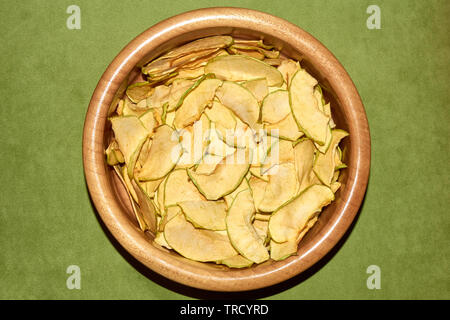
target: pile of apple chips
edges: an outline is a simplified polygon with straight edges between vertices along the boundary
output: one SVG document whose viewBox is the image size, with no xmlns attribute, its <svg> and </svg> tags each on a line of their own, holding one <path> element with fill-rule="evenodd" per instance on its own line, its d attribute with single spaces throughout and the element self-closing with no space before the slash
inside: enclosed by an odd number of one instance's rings
<svg viewBox="0 0 450 320">
<path fill-rule="evenodd" d="M 322 209 L 334 200 L 334 195 L 341 185 L 338 181 L 340 169 L 345 168 L 339 143 L 348 133 L 335 127 L 329 103 L 325 102 L 319 82 L 300 66 L 300 62 L 280 56 L 280 52 L 258 40 L 240 40 L 227 36 L 214 36 L 193 41 L 170 51 L 142 67 L 143 78 L 148 80 L 129 85 L 109 117 L 114 135 L 105 151 L 107 163 L 113 167 L 127 190 L 140 228 L 154 234 L 156 244 L 175 251 L 187 258 L 203 262 L 213 262 L 236 268 L 247 267 L 270 259 L 281 260 L 297 253 L 299 242 L 317 220 Z"/>
</svg>

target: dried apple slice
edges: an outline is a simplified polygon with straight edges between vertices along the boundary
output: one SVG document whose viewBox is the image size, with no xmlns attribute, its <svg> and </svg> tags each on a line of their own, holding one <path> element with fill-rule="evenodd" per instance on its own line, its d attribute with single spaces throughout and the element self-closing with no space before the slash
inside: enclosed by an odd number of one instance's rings
<svg viewBox="0 0 450 320">
<path fill-rule="evenodd" d="M 149 133 L 150 138 L 153 134 L 154 130 L 159 124 L 154 115 L 154 111 L 155 110 L 151 109 L 140 116 L 139 115 L 139 119 L 147 130 Z"/>
<path fill-rule="evenodd" d="M 234 248 L 244 257 L 256 263 L 261 263 L 269 259 L 269 254 L 262 240 L 252 224 L 253 217 L 256 211 L 250 189 L 246 189 L 237 194 L 227 213 L 226 220 L 227 230 L 229 238 Z"/>
<path fill-rule="evenodd" d="M 138 184 L 147 195 L 148 197 L 153 198 L 155 197 L 156 192 L 159 187 L 159 186 L 163 181 L 163 179 L 158 179 L 160 180 L 144 181 L 139 181 Z"/>
<path fill-rule="evenodd" d="M 234 200 L 234 199 L 238 193 L 249 188 L 250 188 L 249 181 L 248 182 L 247 178 L 244 178 L 240 184 L 234 191 L 229 194 L 224 196 L 223 199 L 224 199 L 226 204 L 227 204 L 227 208 L 230 208 L 232 203 Z"/>
<path fill-rule="evenodd" d="M 157 226 L 156 216 L 157 218 L 156 210 L 151 199 L 147 195 L 139 184 L 140 183 L 133 180 L 131 182 L 134 190 L 135 190 L 138 200 L 141 215 L 147 227 L 147 230 L 155 234 Z"/>
<path fill-rule="evenodd" d="M 205 155 L 210 141 L 211 128 L 211 124 L 208 118 L 203 113 L 199 120 L 194 123 L 193 125 L 186 127 L 178 132 L 180 136 L 183 153 L 177 164 L 177 168 L 189 168 L 199 163 L 204 155 Z"/>
<path fill-rule="evenodd" d="M 262 201 L 258 205 L 257 210 L 265 212 L 271 212 L 275 210 L 294 196 L 298 189 L 298 182 L 296 174 L 295 165 L 292 163 L 282 163 L 271 168 L 268 173 L 269 181 L 266 185 Z"/>
<path fill-rule="evenodd" d="M 247 50 L 239 49 L 232 47 L 231 47 L 227 49 L 231 54 L 236 55 L 241 55 L 250 57 L 258 60 L 262 60 L 265 58 L 264 54 L 256 50 Z"/>
<path fill-rule="evenodd" d="M 217 129 L 216 131 L 215 123 L 211 123 L 211 127 L 210 136 L 209 135 L 210 142 L 208 146 L 207 147 L 207 153 L 212 155 L 219 156 L 223 158 L 228 156 L 236 152 L 236 149 L 228 145 L 220 138 Z"/>
<path fill-rule="evenodd" d="M 199 192 L 193 183 L 190 181 L 185 169 L 176 169 L 169 174 L 165 182 L 164 189 L 164 206 L 169 207 L 177 204 L 184 201 L 204 201 L 204 198 Z"/>
<path fill-rule="evenodd" d="M 277 68 L 282 75 L 286 84 L 289 86 L 291 82 L 293 76 L 297 71 L 301 69 L 299 61 L 295 61 L 291 59 L 286 59 L 288 60 L 283 60 Z"/>
<path fill-rule="evenodd" d="M 108 165 L 113 166 L 117 165 L 121 163 L 124 163 L 125 161 L 124 157 L 116 140 L 114 138 L 110 143 L 108 147 L 105 151 L 107 161 Z"/>
<path fill-rule="evenodd" d="M 253 222 L 253 226 L 255 229 L 255 230 L 259 236 L 262 240 L 263 244 L 267 242 L 269 238 L 268 231 L 268 219 L 266 220 L 257 219 L 256 217 L 257 215 L 261 216 L 261 214 L 256 213 L 255 215 L 255 219 Z M 267 216 L 271 217 L 268 215 L 267 215 Z"/>
<path fill-rule="evenodd" d="M 178 205 L 182 210 L 187 220 L 192 223 L 195 227 L 204 229 L 213 230 L 226 230 L 226 226 L 225 219 L 227 212 L 227 206 L 223 200 L 216 201 L 186 201 L 178 202 Z"/>
<path fill-rule="evenodd" d="M 311 174 L 313 169 L 314 160 L 315 156 L 315 150 L 313 142 L 309 139 L 302 139 L 295 145 L 294 149 L 295 165 L 297 174 L 297 178 L 299 182 L 299 192 L 301 192 L 312 184 L 311 176 L 316 176 Z"/>
<path fill-rule="evenodd" d="M 116 140 L 124 157 L 128 170 L 128 176 L 132 178 L 136 161 L 142 146 L 148 137 L 149 133 L 140 120 L 134 116 L 122 116 L 120 117 L 114 117 L 110 119 L 115 137 Z"/>
<path fill-rule="evenodd" d="M 214 231 L 196 228 L 189 222 L 185 218 L 184 214 L 179 214 L 165 224 L 164 235 L 167 242 L 173 249 L 183 256 L 192 260 L 203 262 L 214 261 L 223 261 L 223 260 L 237 255 L 238 253 L 231 244 L 227 236 Z"/>
<path fill-rule="evenodd" d="M 182 213 L 182 212 L 181 208 L 177 205 L 173 205 L 165 208 L 165 213 L 161 218 L 158 224 L 158 231 L 163 232 L 166 224 L 173 218 L 177 215 Z"/>
<path fill-rule="evenodd" d="M 135 192 L 131 185 L 129 178 L 127 183 L 125 180 L 128 176 L 127 171 L 125 166 L 121 168 L 117 165 L 113 167 L 115 172 L 122 184 L 125 188 L 134 214 L 141 230 L 145 231 L 147 227 L 139 211 L 136 203 L 132 196 L 131 192 Z M 137 198 L 137 195 L 134 196 Z M 125 173 L 121 173 L 121 172 L 121 171 Z"/>
<path fill-rule="evenodd" d="M 198 86 L 189 92 L 183 100 L 182 104 L 178 109 L 176 113 L 174 121 L 174 125 L 177 129 L 181 129 L 192 124 L 199 119 L 203 112 L 206 106 L 212 102 L 215 93 L 217 88 L 221 85 L 222 81 L 217 79 L 207 79 L 206 77 L 200 81 Z"/>
<path fill-rule="evenodd" d="M 127 88 L 126 93 L 128 97 L 132 102 L 137 103 L 142 100 L 146 99 L 152 92 L 154 90 L 150 83 L 148 82 L 139 82 L 132 84 Z"/>
<path fill-rule="evenodd" d="M 221 264 L 225 265 L 230 268 L 245 268 L 249 267 L 253 265 L 253 261 L 249 260 L 244 257 L 240 255 L 237 255 L 232 257 L 217 261 L 216 262 L 217 264 Z"/>
<path fill-rule="evenodd" d="M 304 229 L 300 233 L 296 240 L 290 240 L 282 243 L 278 243 L 272 240 L 271 239 L 270 246 L 270 254 L 272 259 L 278 261 L 283 260 L 289 257 L 289 256 L 297 254 L 298 244 L 307 232 L 311 229 L 318 219 L 318 217 L 316 216 L 309 220 Z"/>
<path fill-rule="evenodd" d="M 189 176 L 200 192 L 209 200 L 216 200 L 234 191 L 241 183 L 248 171 L 251 160 L 251 154 L 245 151 L 239 151 L 225 158 L 224 161 L 217 166 L 215 171 L 210 175 L 204 175 L 198 174 L 191 169 L 187 170 Z M 247 154 L 240 155 L 244 152 Z"/>
<path fill-rule="evenodd" d="M 292 113 L 296 121 L 300 131 L 304 132 L 306 136 L 313 140 L 320 145 L 325 145 L 329 119 L 324 113 L 320 111 L 317 105 L 317 101 L 313 93 L 314 87 L 317 83 L 317 80 L 315 79 L 304 70 L 302 69 L 296 72 L 289 87 L 290 104 Z"/>
<path fill-rule="evenodd" d="M 268 50 L 270 50 L 274 48 L 274 46 L 264 44 L 262 40 L 241 39 L 235 39 L 234 42 L 235 44 L 251 46 L 258 47 Z"/>
<path fill-rule="evenodd" d="M 262 61 L 272 66 L 276 67 L 280 66 L 283 60 L 279 58 L 272 58 L 274 59 L 268 58 L 266 58 Z"/>
<path fill-rule="evenodd" d="M 304 135 L 304 133 L 298 130 L 298 126 L 290 112 L 284 119 L 277 123 L 269 124 L 264 124 L 264 128 L 267 132 L 267 134 L 271 135 L 280 139 L 287 140 L 294 142 Z"/>
<path fill-rule="evenodd" d="M 162 178 L 174 168 L 182 153 L 182 149 L 179 140 L 178 134 L 170 127 L 166 125 L 162 125 L 156 129 L 153 137 L 153 141 L 147 158 L 144 161 L 141 169 L 139 170 L 137 175 L 140 181 L 157 180 Z"/>
<path fill-rule="evenodd" d="M 201 161 L 195 166 L 195 171 L 197 174 L 204 175 L 211 175 L 215 170 L 217 166 L 217 165 L 223 161 L 224 157 L 210 154 L 209 155 L 208 153 L 203 156 Z"/>
<path fill-rule="evenodd" d="M 179 102 L 180 100 L 188 91 L 195 83 L 196 82 L 190 79 L 177 79 L 172 82 L 172 83 L 170 87 L 169 95 L 167 100 L 168 104 L 167 112 L 170 112 L 174 110 L 180 105 Z"/>
<path fill-rule="evenodd" d="M 231 110 L 237 117 L 252 128 L 253 128 L 258 120 L 259 116 L 259 105 L 257 100 L 253 94 L 249 90 L 238 84 L 234 82 L 230 81 L 224 81 L 222 85 L 216 90 L 216 95 L 219 100 L 223 105 Z"/>
<path fill-rule="evenodd" d="M 268 89 L 267 80 L 264 78 L 258 78 L 260 79 L 255 79 L 246 81 L 242 83 L 242 86 L 249 90 L 256 98 L 259 103 L 266 97 L 268 93 Z"/>
<path fill-rule="evenodd" d="M 330 203 L 334 200 L 334 194 L 330 188 L 322 185 L 313 185 L 305 190 L 297 196 L 292 199 L 273 213 L 269 221 L 269 232 L 273 240 L 279 243 L 291 240 L 296 239 L 299 234 L 313 215 L 322 210 L 322 208 Z"/>
<path fill-rule="evenodd" d="M 268 182 L 265 181 L 254 177 L 251 177 L 248 182 L 253 196 L 255 208 L 258 208 L 263 198 L 266 186 L 267 186 Z"/>
<path fill-rule="evenodd" d="M 212 104 L 211 108 L 206 108 L 204 111 L 205 115 L 209 118 L 211 122 L 215 123 L 215 127 L 218 132 L 222 138 L 226 138 L 228 134 L 235 130 L 236 126 L 236 119 L 231 110 L 226 107 L 218 101 L 214 100 Z"/>
<path fill-rule="evenodd" d="M 273 137 L 275 143 L 273 143 L 268 151 L 266 158 L 263 161 L 261 168 L 261 175 L 269 175 L 276 172 L 274 169 L 271 174 L 269 171 L 276 165 L 284 163 L 290 163 L 288 162 L 294 163 L 295 159 L 293 145 L 291 141 L 281 139 L 277 139 Z"/>
<path fill-rule="evenodd" d="M 268 86 L 280 86 L 284 82 L 282 74 L 275 68 L 259 60 L 243 55 L 231 55 L 227 56 L 219 56 L 209 61 L 205 68 L 205 73 L 214 73 L 217 78 L 232 81 L 245 81 L 260 78 L 266 78 Z"/>
<path fill-rule="evenodd" d="M 247 44 L 240 43 L 236 43 L 232 45 L 231 44 L 230 48 L 233 49 L 249 51 L 254 51 L 258 52 L 263 55 L 263 57 L 274 59 L 279 57 L 279 51 L 271 49 L 272 50 L 268 50 L 258 46 L 255 46 Z"/>
<path fill-rule="evenodd" d="M 267 175 L 262 175 L 261 172 L 261 167 L 260 167 L 254 166 L 256 167 L 250 167 L 249 172 L 250 170 L 251 175 L 260 179 L 267 182 L 269 181 L 269 179 Z"/>
<path fill-rule="evenodd" d="M 261 120 L 263 123 L 274 124 L 279 122 L 286 118 L 291 112 L 289 101 L 289 94 L 287 90 L 276 90 L 267 95 L 262 102 L 261 111 Z"/>
<path fill-rule="evenodd" d="M 216 49 L 225 48 L 231 45 L 234 41 L 231 36 L 210 36 L 212 37 L 207 37 L 192 41 L 186 44 L 176 48 L 163 55 L 160 59 L 165 58 L 163 59 L 176 58 L 181 57 L 181 56 L 195 52 L 211 49 Z"/>
<path fill-rule="evenodd" d="M 337 167 L 335 153 L 336 155 L 338 145 L 340 141 L 348 135 L 347 131 L 336 129 L 332 131 L 332 140 L 330 146 L 325 154 L 319 153 L 316 158 L 313 167 L 314 172 L 323 184 L 330 186 L 336 167 Z M 338 162 L 340 159 L 338 156 Z"/>
<path fill-rule="evenodd" d="M 166 103 L 169 101 L 169 97 L 171 88 L 168 86 L 164 85 L 160 85 L 155 87 L 153 93 L 149 96 L 146 98 L 147 106 L 150 108 L 157 108 L 161 107 Z"/>
</svg>

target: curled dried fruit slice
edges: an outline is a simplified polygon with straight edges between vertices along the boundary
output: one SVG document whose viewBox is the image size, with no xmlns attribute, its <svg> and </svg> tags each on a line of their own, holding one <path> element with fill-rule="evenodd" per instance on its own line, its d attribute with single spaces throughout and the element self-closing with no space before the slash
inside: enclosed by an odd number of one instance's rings
<svg viewBox="0 0 450 320">
<path fill-rule="evenodd" d="M 149 82 L 139 82 L 132 84 L 127 88 L 126 93 L 128 97 L 132 102 L 137 103 L 142 100 L 147 98 L 152 92 L 154 90 Z"/>
<path fill-rule="evenodd" d="M 214 73 L 217 78 L 233 81 L 245 81 L 260 78 L 266 78 L 268 86 L 280 86 L 284 82 L 283 77 L 277 69 L 259 60 L 247 56 L 239 55 L 230 55 L 228 56 L 223 56 L 217 57 L 208 62 L 208 63 L 205 67 L 205 73 Z"/>
<path fill-rule="evenodd" d="M 227 213 L 226 222 L 228 235 L 233 246 L 242 256 L 256 263 L 261 263 L 269 259 L 269 254 L 262 240 L 252 224 L 252 219 L 256 211 L 254 205 L 250 189 L 247 189 L 238 193 Z"/>
<path fill-rule="evenodd" d="M 252 128 L 253 128 L 258 120 L 259 116 L 259 105 L 257 100 L 253 94 L 249 90 L 238 84 L 234 82 L 228 81 L 224 81 L 222 85 L 217 89 L 216 94 L 217 97 L 223 105 L 230 109 L 233 113 Z"/>
<path fill-rule="evenodd" d="M 231 36 L 212 36 L 192 41 L 186 44 L 172 50 L 158 59 L 165 58 L 163 59 L 172 58 L 177 58 L 190 53 L 201 51 L 209 49 L 215 49 L 224 48 L 230 46 L 234 41 Z"/>
<path fill-rule="evenodd" d="M 156 129 L 153 137 L 153 141 L 148 156 L 144 161 L 141 168 L 137 175 L 140 181 L 157 180 L 162 178 L 174 168 L 182 153 L 182 150 L 177 133 L 170 127 L 166 125 L 162 125 Z"/>
<path fill-rule="evenodd" d="M 279 122 L 286 118 L 291 112 L 289 101 L 289 94 L 287 90 L 277 90 L 267 95 L 262 102 L 261 113 L 261 121 L 264 123 L 274 124 Z"/>
<path fill-rule="evenodd" d="M 216 200 L 234 191 L 241 183 L 248 171 L 251 159 L 251 155 L 246 154 L 242 155 L 242 151 L 238 151 L 224 159 L 223 163 L 219 164 L 211 175 L 201 175 L 190 169 L 187 170 L 189 176 L 200 192 L 209 200 Z"/>
<path fill-rule="evenodd" d="M 205 77 L 199 81 L 199 85 L 187 93 L 186 97 L 183 100 L 181 105 L 177 111 L 175 117 L 174 121 L 174 125 L 177 129 L 181 129 L 192 124 L 200 118 L 203 112 L 207 105 L 211 103 L 213 99 L 217 88 L 221 85 L 222 81 L 217 79 L 208 79 Z"/>
<path fill-rule="evenodd" d="M 178 205 L 182 210 L 185 215 L 186 219 L 192 223 L 195 227 L 200 228 L 211 230 L 226 230 L 226 225 L 225 220 L 227 209 L 225 202 L 220 200 L 218 201 L 186 201 L 178 202 Z"/>
<path fill-rule="evenodd" d="M 157 218 L 156 209 L 151 199 L 147 195 L 139 184 L 140 183 L 133 180 L 131 182 L 137 196 L 140 212 L 145 223 L 147 228 L 146 229 L 155 234 L 156 233 L 157 223 L 156 216 Z"/>
<path fill-rule="evenodd" d="M 296 193 L 298 189 L 298 183 L 294 163 L 282 163 L 271 168 L 268 173 L 269 181 L 265 188 L 265 189 L 262 201 L 258 204 L 258 210 L 265 212 L 272 212 L 293 197 Z"/>
<path fill-rule="evenodd" d="M 297 174 L 297 178 L 299 182 L 299 192 L 301 192 L 314 183 L 311 178 L 316 176 L 313 173 L 313 166 L 315 155 L 315 151 L 313 142 L 309 139 L 302 139 L 295 145 L 294 149 L 295 165 Z"/>
<path fill-rule="evenodd" d="M 237 255 L 232 257 L 217 261 L 216 262 L 216 263 L 225 265 L 231 268 L 244 268 L 249 267 L 253 265 L 253 261 L 249 260 L 244 257 L 240 255 Z"/>
<path fill-rule="evenodd" d="M 340 157 L 336 157 L 337 149 L 339 142 L 349 134 L 345 130 L 336 129 L 332 131 L 332 138 L 330 146 L 325 154 L 319 153 L 316 158 L 314 164 L 313 168 L 314 172 L 323 184 L 330 186 L 337 165 L 336 161 L 340 162 Z"/>
<path fill-rule="evenodd" d="M 205 201 L 204 197 L 200 194 L 194 184 L 190 181 L 185 169 L 176 169 L 169 174 L 165 182 L 164 189 L 164 206 L 169 207 L 185 201 Z"/>
<path fill-rule="evenodd" d="M 301 231 L 305 226 L 308 221 L 313 215 L 322 210 L 322 208 L 330 203 L 334 200 L 334 195 L 331 189 L 322 185 L 313 185 L 304 191 L 273 213 L 269 221 L 269 232 L 273 240 L 280 243 L 296 239 Z"/>
<path fill-rule="evenodd" d="M 238 254 L 231 244 L 227 236 L 210 230 L 196 228 L 189 222 L 185 218 L 183 214 L 179 214 L 166 223 L 164 230 L 164 235 L 167 242 L 170 246 L 172 248 L 183 256 L 190 259 L 203 262 L 214 261 L 221 261 L 234 256 Z"/>
<path fill-rule="evenodd" d="M 136 116 L 123 116 L 121 117 L 114 117 L 110 119 L 116 140 L 124 157 L 128 170 L 128 176 L 132 179 L 134 167 L 141 148 L 149 134 L 148 130 L 143 125 L 141 121 Z"/>
<path fill-rule="evenodd" d="M 243 86 L 247 89 L 254 95 L 258 102 L 259 104 L 266 97 L 268 93 L 268 89 L 267 80 L 264 78 L 258 78 L 260 79 L 255 79 L 243 82 L 242 85 Z"/>
<path fill-rule="evenodd" d="M 318 107 L 316 98 L 313 93 L 314 87 L 317 83 L 317 80 L 307 73 L 305 70 L 301 69 L 293 76 L 289 89 L 290 104 L 293 116 L 296 121 L 300 131 L 304 132 L 306 136 L 313 140 L 320 145 L 325 145 L 329 119 Z"/>
</svg>

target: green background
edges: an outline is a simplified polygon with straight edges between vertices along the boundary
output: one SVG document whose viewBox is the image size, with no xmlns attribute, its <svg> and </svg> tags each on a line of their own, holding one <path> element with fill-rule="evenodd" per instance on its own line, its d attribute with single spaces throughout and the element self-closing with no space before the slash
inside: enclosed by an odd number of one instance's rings
<svg viewBox="0 0 450 320">
<path fill-rule="evenodd" d="M 449 151 L 450 1 L 391 1 L 371 0 L 269 1 L 265 0 L 245 1 L 159 1 L 104 0 L 36 1 L 28 0 L 16 2 L 1 1 L 0 90 L 1 101 L 0 134 L 2 140 L 0 186 L 0 299 L 170 299 L 203 298 L 334 299 L 450 299 Z M 84 117 L 92 93 L 106 66 L 128 42 L 153 24 L 176 14 L 196 8 L 225 5 L 252 8 L 279 16 L 305 29 L 327 46 L 342 63 L 356 84 L 365 106 L 369 121 L 372 141 L 372 167 L 366 198 L 354 227 L 337 249 L 313 269 L 294 279 L 266 289 L 238 294 L 212 293 L 181 286 L 148 271 L 123 252 L 102 226 L 90 201 L 84 178 L 81 152 Z M 381 9 L 381 30 L 370 30 L 366 27 L 367 7 L 376 3 Z M 81 30 L 68 30 L 66 8 L 73 3 L 81 7 Z M 66 267 L 77 264 L 81 269 L 81 290 L 68 290 Z M 368 265 L 381 267 L 381 290 L 369 290 L 366 285 Z"/>
</svg>

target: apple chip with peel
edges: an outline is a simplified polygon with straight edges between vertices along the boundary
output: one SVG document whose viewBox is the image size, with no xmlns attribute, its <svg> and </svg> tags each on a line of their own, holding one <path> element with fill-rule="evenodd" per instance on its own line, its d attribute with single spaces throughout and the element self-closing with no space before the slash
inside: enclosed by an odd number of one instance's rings
<svg viewBox="0 0 450 320">
<path fill-rule="evenodd" d="M 132 84 L 127 88 L 126 93 L 128 97 L 132 102 L 137 103 L 142 100 L 146 99 L 152 92 L 154 89 L 150 84 L 149 82 L 139 82 Z"/>
<path fill-rule="evenodd" d="M 234 191 L 241 183 L 248 171 L 251 159 L 251 154 L 245 154 L 241 157 L 237 156 L 244 152 L 238 151 L 225 158 L 223 162 L 219 164 L 211 175 L 201 175 L 190 169 L 187 170 L 189 176 L 200 192 L 209 200 L 217 200 Z"/>
<path fill-rule="evenodd" d="M 139 180 L 144 181 L 161 179 L 171 171 L 175 166 L 182 153 L 181 147 L 177 133 L 170 127 L 166 125 L 162 125 L 156 129 L 153 138 L 151 147 L 148 155 L 137 175 L 138 175 Z"/>
<path fill-rule="evenodd" d="M 255 79 L 246 81 L 242 83 L 242 87 L 243 86 L 247 89 L 254 95 L 258 102 L 259 104 L 266 97 L 268 93 L 268 89 L 267 80 L 264 78 L 258 78 L 260 79 Z"/>
<path fill-rule="evenodd" d="M 262 200 L 257 207 L 259 211 L 268 212 L 273 212 L 284 203 L 294 197 L 298 189 L 298 182 L 296 174 L 295 165 L 292 163 L 286 162 L 288 163 L 282 163 L 271 168 L 268 173 L 269 180 L 265 188 Z"/>
<path fill-rule="evenodd" d="M 331 203 L 334 199 L 334 194 L 331 189 L 323 185 L 313 185 L 305 190 L 297 196 L 292 199 L 286 204 L 275 211 L 269 221 L 269 232 L 273 240 L 280 243 L 294 239 L 295 240 L 308 221 L 314 214 L 321 211 L 323 207 Z"/>
<path fill-rule="evenodd" d="M 303 191 L 303 190 L 312 185 L 312 179 L 313 167 L 315 155 L 315 150 L 313 142 L 309 139 L 302 139 L 295 145 L 294 150 L 294 161 L 296 169 L 297 177 L 299 184 L 299 192 Z"/>
<path fill-rule="evenodd" d="M 186 201 L 204 201 L 205 199 L 199 192 L 195 186 L 189 178 L 187 173 L 185 169 L 178 169 L 171 172 L 168 176 L 165 182 L 164 187 L 164 206 L 167 207 Z"/>
<path fill-rule="evenodd" d="M 229 55 L 227 56 L 223 56 L 217 57 L 208 62 L 208 63 L 205 67 L 205 73 L 213 73 L 220 79 L 232 81 L 246 81 L 261 78 L 266 78 L 268 86 L 281 86 L 284 81 L 282 74 L 275 68 L 259 60 L 243 55 Z"/>
<path fill-rule="evenodd" d="M 230 81 L 224 81 L 222 85 L 217 89 L 216 94 L 219 100 L 224 106 L 228 108 L 241 120 L 253 129 L 258 120 L 260 108 L 257 100 L 253 94 L 247 89 L 241 85 L 237 83 Z"/>
<path fill-rule="evenodd" d="M 114 117 L 110 119 L 115 138 L 124 157 L 128 170 L 128 175 L 131 179 L 133 176 L 133 171 L 137 158 L 139 155 L 140 149 L 149 135 L 148 131 L 137 117 L 133 116 L 123 116 L 121 117 Z"/>
<path fill-rule="evenodd" d="M 143 74 L 125 81 L 115 97 L 108 114 L 112 127 L 112 134 L 105 148 L 106 163 L 114 168 L 127 192 L 138 228 L 154 235 L 152 243 L 161 250 L 171 250 L 191 260 L 221 264 L 229 268 L 247 268 L 268 260 L 279 261 L 296 254 L 303 238 L 320 218 L 321 210 L 333 201 L 340 188 L 345 188 L 345 176 L 339 173 L 347 167 L 343 161 L 344 153 L 340 147 L 341 140 L 348 135 L 333 119 L 332 107 L 322 86 L 297 60 L 289 58 L 286 51 L 258 39 L 238 39 L 224 34 L 195 40 L 174 48 L 140 67 Z"/>
<path fill-rule="evenodd" d="M 289 87 L 289 94 L 291 110 L 300 131 L 304 132 L 306 136 L 313 140 L 320 145 L 324 145 L 326 141 L 329 119 L 318 107 L 318 103 L 313 93 L 317 80 L 315 79 L 303 69 L 299 69 L 295 74 Z"/>
<path fill-rule="evenodd" d="M 256 211 L 250 189 L 246 189 L 237 194 L 227 213 L 226 222 L 228 235 L 233 246 L 242 256 L 256 263 L 261 263 L 269 259 L 269 254 L 264 245 L 263 241 L 255 229 L 252 223 L 252 219 Z"/>
<path fill-rule="evenodd" d="M 139 184 L 139 183 L 134 180 L 131 181 L 133 187 L 136 192 L 137 197 L 140 211 L 142 217 L 146 225 L 147 229 L 151 232 L 155 234 L 157 226 L 157 222 L 156 217 L 157 219 L 156 209 L 151 200 L 147 195 Z"/>
<path fill-rule="evenodd" d="M 222 264 L 228 266 L 226 267 L 235 268 L 245 268 L 250 267 L 253 263 L 254 262 L 240 255 L 237 255 L 232 257 L 221 260 L 216 261 L 217 264 Z"/>
<path fill-rule="evenodd" d="M 280 90 L 282 89 L 272 92 L 266 96 L 262 102 L 261 113 L 261 121 L 264 123 L 274 124 L 279 122 L 286 118 L 291 112 L 289 101 L 289 92 L 286 90 Z"/>
<path fill-rule="evenodd" d="M 217 79 L 204 79 L 197 87 L 187 94 L 178 110 L 177 110 L 174 121 L 174 126 L 179 129 L 181 129 L 192 124 L 200 118 L 204 110 L 208 104 L 212 102 L 215 93 L 217 88 L 222 84 L 222 81 Z"/>
<path fill-rule="evenodd" d="M 186 220 L 190 221 L 195 227 L 200 228 L 211 230 L 226 230 L 226 225 L 225 220 L 227 209 L 225 202 L 220 200 L 218 201 L 186 201 L 178 202 L 178 206 L 182 209 L 183 213 L 185 214 Z"/>
<path fill-rule="evenodd" d="M 319 217 L 315 216 L 309 220 L 304 229 L 300 233 L 296 240 L 290 240 L 285 242 L 279 243 L 272 240 L 270 242 L 270 251 L 271 259 L 278 261 L 283 260 L 292 255 L 297 254 L 298 244 L 307 232 L 313 227 Z"/>
<path fill-rule="evenodd" d="M 202 262 L 211 261 L 209 262 L 222 261 L 237 255 L 238 253 L 231 244 L 229 238 L 225 235 L 209 230 L 196 228 L 189 222 L 185 218 L 184 214 L 179 214 L 166 223 L 164 230 L 164 235 L 167 242 L 173 249 L 183 256 L 190 259 Z"/>
<path fill-rule="evenodd" d="M 337 164 L 336 162 L 339 161 L 340 163 L 340 157 L 335 157 L 337 151 L 338 143 L 349 134 L 345 130 L 336 129 L 332 131 L 332 138 L 330 146 L 325 154 L 319 153 L 316 158 L 313 167 L 314 172 L 321 182 L 326 185 L 330 186 Z"/>
<path fill-rule="evenodd" d="M 210 154 L 209 155 L 208 153 L 203 156 L 201 161 L 198 163 L 194 169 L 196 174 L 205 175 L 211 175 L 215 170 L 218 164 L 222 162 L 224 158 L 223 156 L 218 156 Z"/>
</svg>

